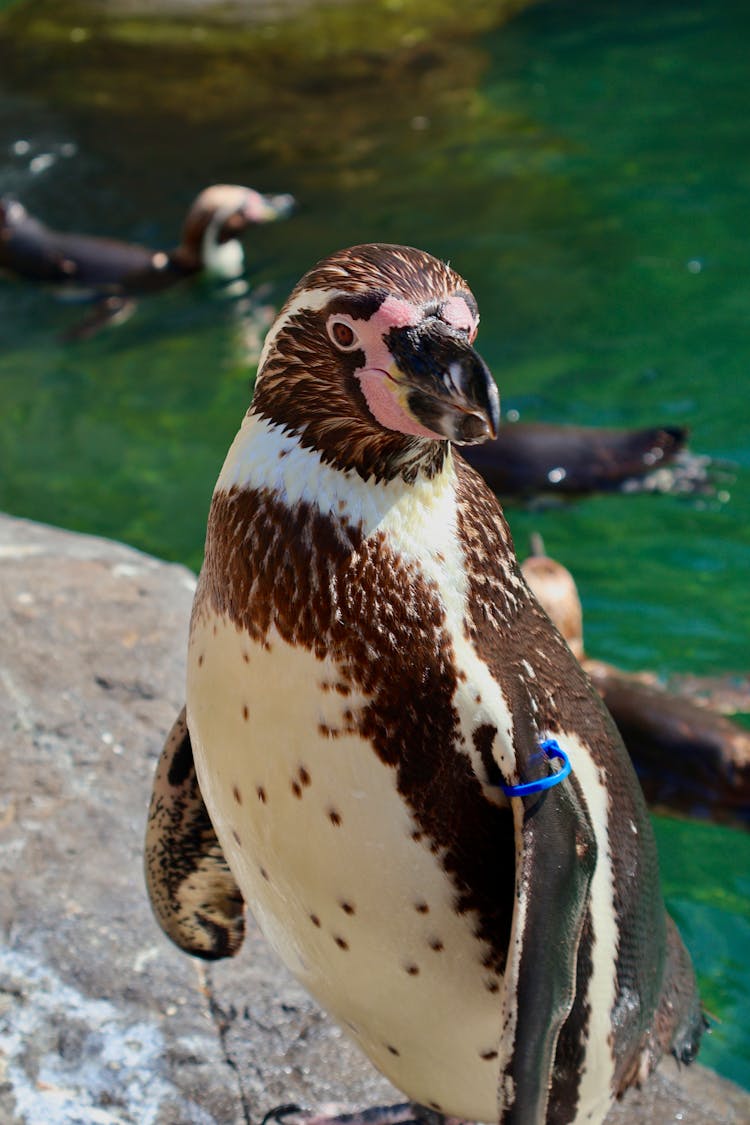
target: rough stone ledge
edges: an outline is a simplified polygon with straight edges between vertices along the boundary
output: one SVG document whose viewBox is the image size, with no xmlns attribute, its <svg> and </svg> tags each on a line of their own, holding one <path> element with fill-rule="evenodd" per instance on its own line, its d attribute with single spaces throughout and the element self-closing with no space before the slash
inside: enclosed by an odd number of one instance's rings
<svg viewBox="0 0 750 1125">
<path fill-rule="evenodd" d="M 158 561 L 118 544 L 0 516 L 0 738 L 4 776 L 0 797 L 0 1118 L 6 1125 L 246 1125 L 280 1102 L 366 1104 L 397 1096 L 275 961 L 252 924 L 242 954 L 233 962 L 203 967 L 171 947 L 152 921 L 141 874 L 141 847 L 152 772 L 164 735 L 182 701 L 186 631 L 195 578 L 186 569 Z M 750 1095 L 698 1065 L 680 1072 L 668 1064 L 650 1084 L 612 1112 L 610 1123 L 723 1123 L 750 1122 Z"/>
</svg>

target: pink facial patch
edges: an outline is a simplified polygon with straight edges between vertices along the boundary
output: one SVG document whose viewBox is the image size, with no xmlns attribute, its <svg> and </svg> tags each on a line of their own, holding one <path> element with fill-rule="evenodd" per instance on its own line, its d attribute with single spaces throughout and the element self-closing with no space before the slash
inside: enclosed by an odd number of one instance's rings
<svg viewBox="0 0 750 1125">
<path fill-rule="evenodd" d="M 262 222 L 268 212 L 268 208 L 260 194 L 252 189 L 248 189 L 248 194 L 245 203 L 245 213 L 252 222 Z"/>
<path fill-rule="evenodd" d="M 418 309 L 409 302 L 389 295 L 383 302 L 374 317 L 379 324 L 383 323 L 384 327 L 399 328 L 407 327 L 418 323 L 421 315 Z"/>
<path fill-rule="evenodd" d="M 466 302 L 462 297 L 454 295 L 447 299 L 442 308 L 442 318 L 453 328 L 471 333 L 476 331 L 475 319 Z"/>
<path fill-rule="evenodd" d="M 441 439 L 445 436 L 434 432 L 421 425 L 402 408 L 395 395 L 396 386 L 384 370 L 367 369 L 356 372 L 369 409 L 375 419 L 385 428 L 411 436 L 433 439 Z"/>
</svg>

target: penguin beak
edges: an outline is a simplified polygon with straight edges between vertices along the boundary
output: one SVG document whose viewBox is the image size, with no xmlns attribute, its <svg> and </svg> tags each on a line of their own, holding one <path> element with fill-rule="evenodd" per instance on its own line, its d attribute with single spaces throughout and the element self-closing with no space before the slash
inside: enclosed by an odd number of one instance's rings
<svg viewBox="0 0 750 1125">
<path fill-rule="evenodd" d="M 429 317 L 417 325 L 391 329 L 384 339 L 395 363 L 389 374 L 400 389 L 402 404 L 419 424 L 436 434 L 460 444 L 474 444 L 497 436 L 500 417 L 499 393 L 493 378 L 485 362 L 471 346 L 465 336 L 438 319 Z"/>
<path fill-rule="evenodd" d="M 287 217 L 295 206 L 295 199 L 289 194 L 265 195 L 256 192 L 250 191 L 243 210 L 243 215 L 248 223 L 266 223 Z"/>
</svg>

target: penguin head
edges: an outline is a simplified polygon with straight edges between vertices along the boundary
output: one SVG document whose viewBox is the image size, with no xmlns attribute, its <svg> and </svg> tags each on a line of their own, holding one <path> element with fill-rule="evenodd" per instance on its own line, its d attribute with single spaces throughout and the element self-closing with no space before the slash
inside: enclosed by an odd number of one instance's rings
<svg viewBox="0 0 750 1125">
<path fill-rule="evenodd" d="M 471 444 L 496 435 L 499 422 L 499 395 L 491 373 L 473 346 L 479 319 L 477 303 L 465 281 L 449 267 L 423 251 L 401 246 L 373 244 L 353 247 L 326 258 L 305 275 L 289 297 L 267 339 L 259 369 L 254 409 L 300 435 L 303 443 L 319 450 L 326 461 L 388 478 L 421 463 L 442 463 L 447 443 Z"/>
<path fill-rule="evenodd" d="M 238 277 L 244 269 L 244 257 L 239 240 L 249 226 L 269 222 L 287 216 L 295 204 L 291 195 L 264 195 L 250 188 L 239 185 L 218 184 L 210 186 L 200 193 L 190 208 L 183 227 L 181 243 L 177 253 L 184 264 L 191 263 L 193 269 L 203 269 L 219 277 L 229 279 Z"/>
</svg>

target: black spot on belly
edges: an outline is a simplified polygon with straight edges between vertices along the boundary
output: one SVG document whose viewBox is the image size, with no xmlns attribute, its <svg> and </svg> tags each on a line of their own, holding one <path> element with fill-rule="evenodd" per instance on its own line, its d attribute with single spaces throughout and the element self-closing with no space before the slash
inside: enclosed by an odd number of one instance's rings
<svg viewBox="0 0 750 1125">
<path fill-rule="evenodd" d="M 345 951 L 349 949 L 349 943 L 342 937 L 338 935 L 334 935 L 334 940 L 337 946 L 341 949 Z"/>
<path fill-rule="evenodd" d="M 353 905 L 347 901 L 343 901 L 339 903 L 342 910 L 348 915 L 354 915 L 356 911 L 354 905 Z"/>
<path fill-rule="evenodd" d="M 328 809 L 328 817 L 332 824 L 337 827 L 341 825 L 342 821 L 341 815 L 337 810 L 333 809 Z"/>
<path fill-rule="evenodd" d="M 256 791 L 257 795 L 260 802 L 265 804 L 267 800 L 267 795 L 265 789 L 261 786 L 257 786 Z"/>
<path fill-rule="evenodd" d="M 391 1054 L 397 1057 L 400 1057 L 400 1051 L 395 1047 L 389 1044 L 388 1043 L 387 1049 Z"/>
<path fill-rule="evenodd" d="M 232 789 L 232 794 L 235 801 L 238 805 L 242 805 L 242 796 L 240 791 L 237 785 L 234 785 Z"/>
<path fill-rule="evenodd" d="M 458 664 L 441 594 L 418 565 L 396 552 L 382 530 L 366 536 L 362 527 L 322 513 L 304 501 L 289 508 L 267 490 L 234 488 L 214 493 L 209 521 L 207 554 L 196 604 L 200 613 L 201 597 L 259 644 L 266 645 L 272 628 L 289 644 L 306 649 L 338 669 L 335 681 L 347 685 L 359 701 L 335 729 L 321 724 L 320 737 L 344 737 L 351 727 L 393 773 L 394 785 L 423 840 L 445 872 L 457 897 L 460 913 L 475 912 L 482 937 L 496 952 L 496 972 L 504 969 L 510 926 L 514 876 L 515 832 L 511 811 L 486 799 L 481 776 L 464 750 L 456 695 L 464 674 Z M 325 810 L 334 827 L 341 823 L 340 814 Z M 248 544 L 247 551 L 237 551 L 239 542 Z"/>
</svg>

